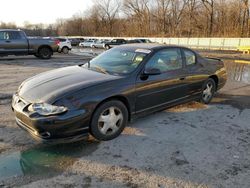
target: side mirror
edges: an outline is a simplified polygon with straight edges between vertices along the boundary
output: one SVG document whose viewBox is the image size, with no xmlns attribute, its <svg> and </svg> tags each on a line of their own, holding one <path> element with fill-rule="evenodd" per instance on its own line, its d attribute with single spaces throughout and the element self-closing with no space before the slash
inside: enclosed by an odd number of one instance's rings
<svg viewBox="0 0 250 188">
<path fill-rule="evenodd" d="M 160 75 L 161 73 L 160 69 L 154 68 L 149 68 L 145 69 L 143 74 L 146 75 Z"/>
</svg>

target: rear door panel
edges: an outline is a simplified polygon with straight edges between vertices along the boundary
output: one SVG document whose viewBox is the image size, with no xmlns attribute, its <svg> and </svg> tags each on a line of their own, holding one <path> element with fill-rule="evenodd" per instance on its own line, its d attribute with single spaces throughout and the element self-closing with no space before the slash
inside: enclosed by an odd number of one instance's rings
<svg viewBox="0 0 250 188">
<path fill-rule="evenodd" d="M 204 66 L 200 61 L 200 60 L 196 55 L 195 53 L 188 49 L 183 49 L 184 60 L 185 64 L 185 68 L 184 68 L 186 75 L 186 81 L 188 85 L 188 95 L 191 96 L 197 95 L 201 93 L 203 84 L 207 80 L 208 76 L 207 71 L 206 71 Z M 195 55 L 193 56 L 195 57 L 191 57 L 191 54 Z M 186 52 L 188 53 L 185 53 Z"/>
</svg>

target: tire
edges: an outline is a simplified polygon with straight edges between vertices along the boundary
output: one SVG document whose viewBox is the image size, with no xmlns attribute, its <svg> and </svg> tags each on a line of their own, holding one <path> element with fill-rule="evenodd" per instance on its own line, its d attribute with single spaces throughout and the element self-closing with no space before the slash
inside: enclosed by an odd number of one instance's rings
<svg viewBox="0 0 250 188">
<path fill-rule="evenodd" d="M 99 106 L 95 111 L 92 117 L 91 123 L 90 126 L 90 131 L 91 133 L 97 140 L 106 141 L 113 139 L 119 136 L 127 124 L 128 122 L 128 111 L 126 107 L 121 101 L 116 100 L 112 100 L 104 103 Z"/>
<path fill-rule="evenodd" d="M 209 104 L 211 101 L 215 93 L 216 89 L 216 85 L 215 81 L 211 78 L 210 78 L 203 84 L 201 97 L 200 101 L 205 104 Z"/>
<path fill-rule="evenodd" d="M 39 58 L 41 57 L 37 54 L 34 54 L 35 57 Z"/>
<path fill-rule="evenodd" d="M 42 47 L 41 49 L 40 47 L 38 54 L 41 59 L 50 59 L 53 53 L 51 49 L 47 47 Z"/>
<path fill-rule="evenodd" d="M 96 48 L 96 46 L 94 45 L 92 45 L 91 48 Z"/>
<path fill-rule="evenodd" d="M 108 50 L 110 49 L 110 46 L 109 45 L 105 45 L 105 49 Z"/>
<path fill-rule="evenodd" d="M 69 48 L 67 47 L 63 47 L 61 51 L 62 52 L 65 54 L 68 54 L 69 52 Z"/>
</svg>

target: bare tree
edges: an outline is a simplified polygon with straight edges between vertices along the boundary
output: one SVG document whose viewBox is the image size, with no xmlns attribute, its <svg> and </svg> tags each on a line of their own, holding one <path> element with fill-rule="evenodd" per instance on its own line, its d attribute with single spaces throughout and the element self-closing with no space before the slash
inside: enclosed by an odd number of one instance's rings
<svg viewBox="0 0 250 188">
<path fill-rule="evenodd" d="M 188 21 L 187 19 L 188 23 L 188 37 L 190 37 L 192 35 L 195 24 L 193 24 L 197 21 L 196 16 L 197 15 L 195 11 L 196 11 L 197 4 L 197 0 L 187 0 L 187 9 Z"/>
<path fill-rule="evenodd" d="M 178 31 L 179 28 L 178 28 L 182 18 L 185 8 L 187 4 L 187 0 L 171 0 L 171 22 L 170 20 L 171 26 L 171 31 L 172 29 L 171 33 L 172 35 L 176 35 Z"/>
<path fill-rule="evenodd" d="M 158 36 L 181 37 L 203 37 L 207 36 L 214 37 L 249 37 L 250 33 L 250 29 L 249 0 L 94 0 L 94 5 L 82 14 L 77 14 L 68 19 L 59 19 L 52 25 L 25 23 L 23 28 L 31 35 L 77 35 L 100 36 Z M 0 28 L 18 28 L 14 23 L 0 23 Z"/>
<path fill-rule="evenodd" d="M 105 24 L 108 29 L 108 32 L 109 36 L 113 36 L 114 24 L 118 16 L 120 10 L 121 4 L 122 3 L 118 0 L 95 0 L 96 8 L 96 10 L 97 12 L 99 8 L 99 14 L 102 20 Z"/>
<path fill-rule="evenodd" d="M 139 26 L 139 28 L 137 28 L 140 34 L 145 35 L 149 34 L 150 30 L 150 10 L 149 5 L 150 1 L 148 0 L 124 0 L 123 6 L 124 4 L 124 10 L 126 14 L 131 18 L 129 19 L 135 20 L 137 26 Z"/>
<path fill-rule="evenodd" d="M 207 22 L 208 24 L 208 33 L 207 31 L 208 36 L 212 36 L 213 29 L 214 23 L 214 14 L 215 0 L 202 0 L 202 2 L 208 13 L 209 18 L 209 22 Z"/>
<path fill-rule="evenodd" d="M 244 36 L 244 32 L 246 32 L 246 35 L 249 36 L 249 0 L 241 0 L 242 6 L 243 11 L 242 11 L 243 13 L 241 27 L 241 36 Z"/>
<path fill-rule="evenodd" d="M 167 33 L 167 29 L 168 29 L 167 25 L 169 24 L 168 19 L 170 3 L 170 0 L 158 0 L 156 1 L 157 3 L 157 11 L 156 9 L 157 15 L 156 17 L 157 21 L 156 19 L 157 23 L 157 26 L 160 32 L 163 32 L 165 36 Z"/>
</svg>

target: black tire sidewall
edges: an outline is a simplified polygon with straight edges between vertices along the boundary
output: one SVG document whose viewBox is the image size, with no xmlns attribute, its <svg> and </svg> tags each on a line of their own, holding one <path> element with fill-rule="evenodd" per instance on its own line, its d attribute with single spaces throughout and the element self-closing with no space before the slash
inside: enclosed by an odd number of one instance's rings
<svg viewBox="0 0 250 188">
<path fill-rule="evenodd" d="M 64 47 L 63 46 L 62 51 L 64 54 L 68 54 L 69 52 L 69 51 L 68 47 Z M 65 48 L 67 50 L 66 53 L 64 52 Z"/>
<path fill-rule="evenodd" d="M 39 54 L 35 54 L 33 55 L 37 58 L 40 58 Z"/>
<path fill-rule="evenodd" d="M 98 107 L 95 111 L 92 117 L 90 127 L 90 132 L 94 138 L 95 137 L 98 140 L 107 141 L 115 138 L 119 136 L 124 129 L 128 122 L 128 111 L 126 107 L 121 101 L 115 100 L 111 100 L 106 102 L 105 102 Z M 113 106 L 120 109 L 120 110 L 123 115 L 123 122 L 121 126 L 117 132 L 111 135 L 105 135 L 101 133 L 98 127 L 98 120 L 101 113 L 106 109 Z"/>
<path fill-rule="evenodd" d="M 205 104 L 209 104 L 213 98 L 216 91 L 216 85 L 215 81 L 211 78 L 210 78 L 203 84 L 202 91 L 200 101 Z M 203 92 L 206 87 L 206 86 L 208 83 L 212 83 L 213 84 L 212 93 L 212 97 L 210 97 L 210 99 L 206 101 L 203 99 Z"/>
<path fill-rule="evenodd" d="M 106 50 L 110 49 L 110 46 L 109 45 L 105 45 L 105 49 L 108 49 Z"/>
<path fill-rule="evenodd" d="M 52 55 L 52 53 L 51 49 L 47 48 L 48 47 L 44 47 L 40 49 L 39 52 L 39 57 L 42 59 L 50 59 Z M 45 57 L 44 51 L 45 53 L 45 49 L 49 54 L 46 56 Z"/>
</svg>

